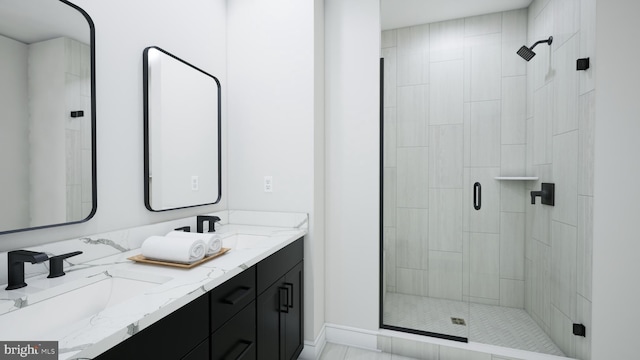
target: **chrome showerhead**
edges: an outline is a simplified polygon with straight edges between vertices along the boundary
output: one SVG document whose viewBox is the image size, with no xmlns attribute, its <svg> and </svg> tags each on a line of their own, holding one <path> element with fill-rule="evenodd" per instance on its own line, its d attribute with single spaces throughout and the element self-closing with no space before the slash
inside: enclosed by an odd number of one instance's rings
<svg viewBox="0 0 640 360">
<path fill-rule="evenodd" d="M 522 46 L 517 52 L 517 54 L 527 61 L 530 61 L 536 54 L 533 50 L 538 44 L 542 43 L 546 43 L 551 46 L 553 39 L 552 35 L 546 40 L 542 40 L 538 41 L 533 45 L 530 47 Z"/>
</svg>

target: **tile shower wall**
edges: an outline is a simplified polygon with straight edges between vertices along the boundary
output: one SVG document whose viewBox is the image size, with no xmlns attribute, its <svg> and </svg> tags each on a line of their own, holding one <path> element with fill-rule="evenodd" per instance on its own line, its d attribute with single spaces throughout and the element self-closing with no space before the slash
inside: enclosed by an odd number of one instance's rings
<svg viewBox="0 0 640 360">
<path fill-rule="evenodd" d="M 527 9 L 519 10 L 384 31 L 382 35 L 382 55 L 385 59 L 384 124 L 384 165 L 383 212 L 386 291 L 523 308 L 525 296 L 525 185 L 520 182 L 499 182 L 493 177 L 524 175 L 526 152 L 526 64 L 514 52 L 527 41 Z M 482 183 L 482 210 L 473 211 L 472 188 L 475 182 Z"/>
<path fill-rule="evenodd" d="M 593 167 L 595 96 L 594 78 L 595 20 L 595 0 L 536 0 L 529 7 L 527 44 L 553 36 L 553 46 L 536 47 L 537 56 L 527 63 L 527 138 L 526 161 L 527 173 L 539 176 L 541 181 L 527 183 L 527 191 L 539 189 L 542 181 L 555 183 L 556 190 L 555 207 L 526 205 L 525 298 L 525 309 L 548 334 L 567 356 L 590 360 L 591 334 L 591 281 L 593 210 Z M 576 59 L 590 56 L 592 68 L 587 71 L 576 71 Z M 572 323 L 586 324 L 587 338 L 572 335 Z"/>
</svg>

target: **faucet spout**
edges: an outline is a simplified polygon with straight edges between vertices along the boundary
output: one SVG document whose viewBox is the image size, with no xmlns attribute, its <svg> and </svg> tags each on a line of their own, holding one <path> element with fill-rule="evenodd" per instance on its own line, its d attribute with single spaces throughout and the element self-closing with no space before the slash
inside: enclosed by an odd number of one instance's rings
<svg viewBox="0 0 640 360">
<path fill-rule="evenodd" d="M 24 280 L 24 263 L 29 262 L 33 264 L 38 263 L 42 263 L 50 258 L 45 253 L 26 250 L 16 250 L 8 252 L 7 256 L 8 260 L 8 285 L 5 290 L 12 290 L 24 287 L 27 285 Z"/>
<path fill-rule="evenodd" d="M 531 199 L 531 204 L 535 204 L 536 197 L 541 197 L 541 204 L 547 205 L 554 206 L 555 200 L 555 183 L 541 183 L 541 191 L 530 191 Z"/>
<path fill-rule="evenodd" d="M 536 197 L 542 197 L 544 196 L 544 192 L 542 191 L 531 191 L 531 204 L 535 204 L 536 202 Z"/>
</svg>

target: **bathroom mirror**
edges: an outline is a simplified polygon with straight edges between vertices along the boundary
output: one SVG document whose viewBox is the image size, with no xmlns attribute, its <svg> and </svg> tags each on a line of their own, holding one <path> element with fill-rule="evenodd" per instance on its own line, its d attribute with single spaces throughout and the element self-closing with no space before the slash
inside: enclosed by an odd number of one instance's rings
<svg viewBox="0 0 640 360">
<path fill-rule="evenodd" d="M 95 96 L 94 25 L 88 14 L 72 3 L 62 0 L 0 0 L 0 166 L 0 234 L 82 222 L 91 218 L 96 210 Z"/>
<path fill-rule="evenodd" d="M 221 101 L 220 84 L 217 78 L 158 47 L 147 47 L 143 53 L 145 171 L 144 175 L 145 197 L 145 206 L 153 212 L 218 203 L 221 197 Z"/>
</svg>

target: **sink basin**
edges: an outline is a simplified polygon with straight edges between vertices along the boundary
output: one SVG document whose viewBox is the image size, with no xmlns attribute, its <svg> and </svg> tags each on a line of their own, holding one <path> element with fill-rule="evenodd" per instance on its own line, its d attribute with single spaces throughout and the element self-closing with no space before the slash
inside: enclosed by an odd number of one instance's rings
<svg viewBox="0 0 640 360">
<path fill-rule="evenodd" d="M 281 239 L 274 238 L 270 236 L 259 235 L 241 234 L 236 234 L 222 239 L 223 243 L 223 247 L 226 247 L 237 250 L 256 249 L 260 249 L 269 248 L 281 242 Z"/>
<path fill-rule="evenodd" d="M 172 279 L 168 277 L 130 272 L 106 271 L 69 284 L 65 284 L 63 292 L 25 307 L 0 316 L 0 337 L 3 341 L 10 340 L 56 340 L 50 337 L 60 338 L 78 329 L 101 312 L 136 296 L 140 295 L 157 286 Z"/>
</svg>

